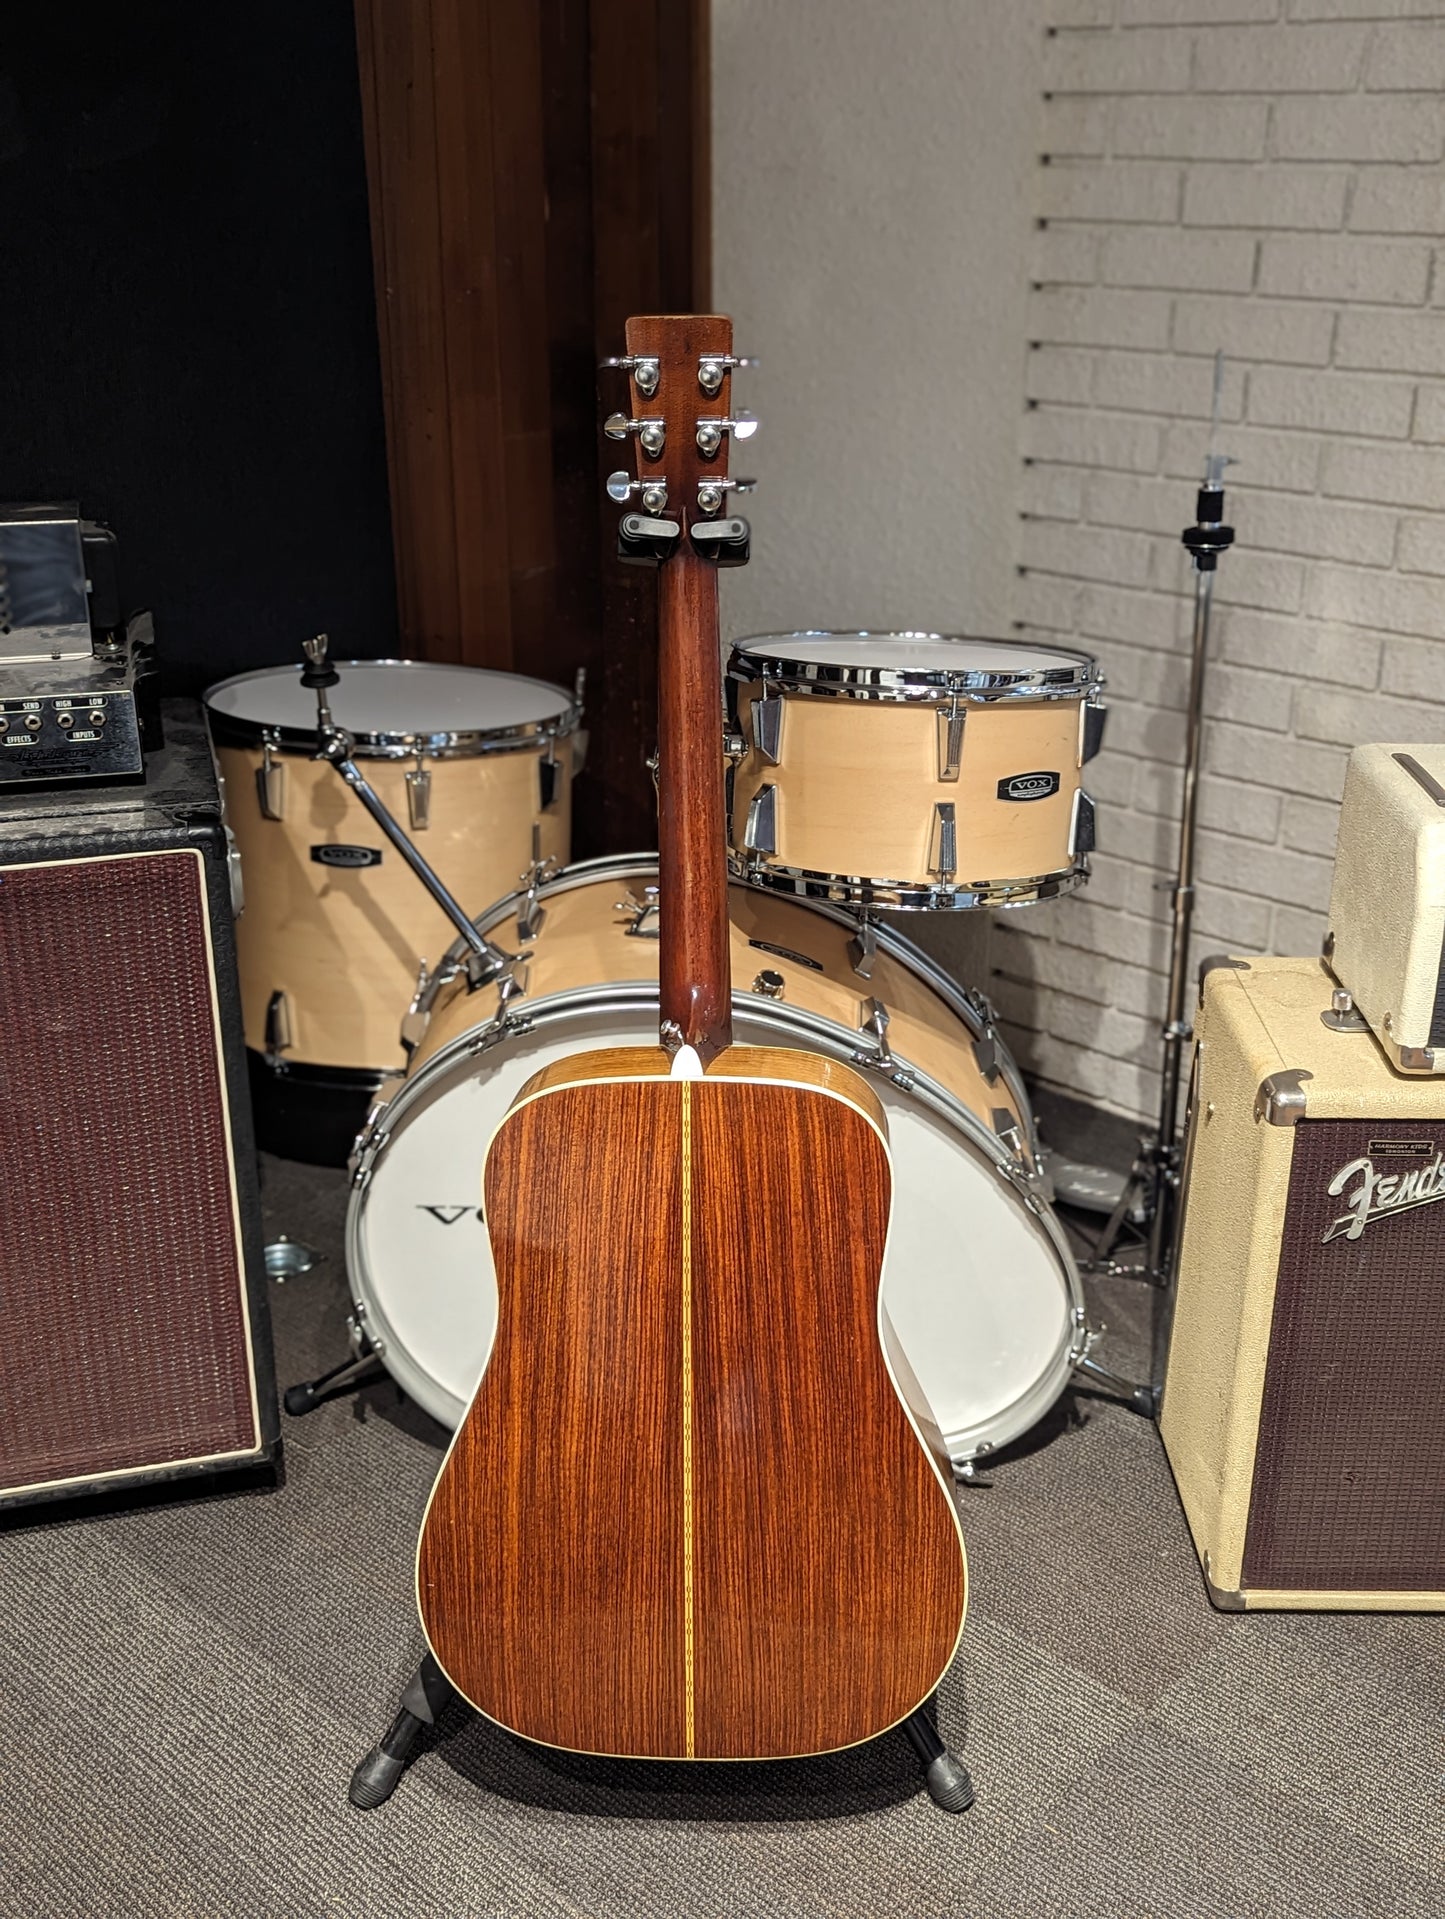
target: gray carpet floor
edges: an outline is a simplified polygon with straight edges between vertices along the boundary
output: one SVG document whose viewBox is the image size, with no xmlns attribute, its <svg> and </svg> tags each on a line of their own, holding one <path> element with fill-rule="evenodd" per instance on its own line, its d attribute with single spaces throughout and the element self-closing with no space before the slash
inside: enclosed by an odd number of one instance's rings
<svg viewBox="0 0 1445 1919">
<path fill-rule="evenodd" d="M 1082 1395 L 996 1465 L 965 1503 L 973 1602 L 960 1654 L 940 1693 L 940 1725 L 973 1771 L 979 1802 L 961 1818 L 934 1809 L 900 1734 L 824 1762 L 720 1768 L 587 1762 L 529 1747 L 453 1709 L 386 1808 L 363 1816 L 345 1803 L 350 1769 L 383 1728 L 421 1649 L 409 1585 L 414 1538 L 445 1435 L 387 1384 L 285 1423 L 284 1486 L 94 1518 L 57 1517 L 0 1534 L 0 1913 L 22 1915 L 454 1916 L 458 1919 L 1002 1919 L 1440 1915 L 1445 1909 L 1445 1624 L 1422 1617 L 1220 1616 L 1208 1607 L 1156 1431 L 1124 1408 Z M 264 1166 L 268 1222 L 323 1249 L 324 1265 L 272 1291 L 281 1381 L 309 1376 L 343 1355 L 342 1176 L 270 1161 Z M 1148 1296 L 1118 1282 L 1093 1300 L 1110 1333 L 1102 1356 L 1125 1370 L 1143 1365 Z"/>
</svg>

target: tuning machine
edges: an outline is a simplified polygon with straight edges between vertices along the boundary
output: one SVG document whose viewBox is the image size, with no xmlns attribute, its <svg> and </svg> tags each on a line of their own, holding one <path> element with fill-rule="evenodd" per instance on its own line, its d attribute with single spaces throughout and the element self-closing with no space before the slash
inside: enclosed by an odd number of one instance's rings
<svg viewBox="0 0 1445 1919">
<path fill-rule="evenodd" d="M 721 446 L 724 433 L 731 434 L 735 441 L 745 441 L 756 433 L 759 423 L 755 415 L 746 410 L 739 410 L 734 417 L 702 417 L 696 421 L 696 444 L 701 455 L 706 458 L 715 457 Z"/>
<path fill-rule="evenodd" d="M 628 372 L 632 375 L 638 391 L 646 397 L 651 397 L 657 390 L 660 378 L 660 359 L 655 355 L 625 355 L 606 358 L 599 363 L 601 370 L 616 369 Z M 704 390 L 716 391 L 716 387 Z"/>
<path fill-rule="evenodd" d="M 604 423 L 604 432 L 611 440 L 624 440 L 631 434 L 636 434 L 643 452 L 652 459 L 661 455 L 665 441 L 665 422 L 660 418 L 631 418 L 625 413 L 617 412 L 608 416 Z"/>
<path fill-rule="evenodd" d="M 689 529 L 689 536 L 695 551 L 720 567 L 746 565 L 750 554 L 750 527 L 748 521 L 739 516 L 725 519 L 711 519 L 693 523 Z"/>
<path fill-rule="evenodd" d="M 697 490 L 697 507 L 700 514 L 709 517 L 719 514 L 725 507 L 728 494 L 732 492 L 749 492 L 755 489 L 757 481 L 750 477 L 741 477 L 712 480 L 699 480 Z"/>
<path fill-rule="evenodd" d="M 710 396 L 718 394 L 726 371 L 755 367 L 759 364 L 755 358 L 727 354 L 703 354 L 699 360 L 698 382 L 702 391 Z"/>
<path fill-rule="evenodd" d="M 664 562 L 672 557 L 681 539 L 682 529 L 678 522 L 634 512 L 623 514 L 618 527 L 618 558 L 630 564 L 650 564 Z"/>
<path fill-rule="evenodd" d="M 659 514 L 665 510 L 667 503 L 667 481 L 664 475 L 644 480 L 635 480 L 624 470 L 620 469 L 608 475 L 606 482 L 607 495 L 616 503 L 626 505 L 636 493 L 643 510 L 650 515 Z"/>
</svg>

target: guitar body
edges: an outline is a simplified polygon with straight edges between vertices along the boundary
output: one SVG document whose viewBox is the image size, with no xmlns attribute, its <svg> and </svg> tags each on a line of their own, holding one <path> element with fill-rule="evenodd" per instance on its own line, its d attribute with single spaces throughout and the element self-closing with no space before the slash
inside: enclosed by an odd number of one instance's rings
<svg viewBox="0 0 1445 1919">
<path fill-rule="evenodd" d="M 672 1077 L 661 1049 L 585 1055 L 545 1070 L 523 1090 L 489 1146 L 483 1185 L 499 1293 L 498 1325 L 487 1368 L 434 1488 L 418 1547 L 418 1603 L 430 1646 L 450 1681 L 480 1711 L 522 1736 L 575 1751 L 655 1758 L 777 1758 L 829 1751 L 879 1734 L 927 1699 L 954 1654 L 967 1596 L 962 1541 L 949 1483 L 924 1441 L 926 1408 L 906 1409 L 885 1351 L 878 1293 L 892 1202 L 883 1112 L 859 1075 L 809 1054 L 730 1047 L 701 1078 Z"/>
</svg>

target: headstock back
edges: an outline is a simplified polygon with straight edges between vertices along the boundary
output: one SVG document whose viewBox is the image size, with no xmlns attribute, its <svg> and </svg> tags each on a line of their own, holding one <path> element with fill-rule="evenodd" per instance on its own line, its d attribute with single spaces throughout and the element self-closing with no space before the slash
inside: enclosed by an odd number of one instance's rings
<svg viewBox="0 0 1445 1919">
<path fill-rule="evenodd" d="M 749 438 L 758 424 L 750 414 L 731 412 L 731 375 L 735 366 L 749 364 L 733 355 L 731 319 L 715 315 L 656 315 L 631 317 L 626 324 L 626 358 L 605 364 L 625 367 L 629 375 L 629 412 L 610 415 L 603 431 L 630 448 L 630 467 L 608 477 L 608 494 L 627 508 L 618 531 L 623 558 L 644 561 L 669 559 L 685 535 L 694 551 L 721 564 L 740 564 L 747 559 L 748 523 L 730 514 L 732 494 L 752 485 L 729 474 L 731 440 Z"/>
</svg>

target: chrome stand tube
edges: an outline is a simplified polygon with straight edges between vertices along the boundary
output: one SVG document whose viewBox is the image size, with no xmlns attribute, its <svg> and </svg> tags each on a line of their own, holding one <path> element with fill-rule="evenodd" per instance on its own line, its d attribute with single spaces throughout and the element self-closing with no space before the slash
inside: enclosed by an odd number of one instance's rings
<svg viewBox="0 0 1445 1919">
<path fill-rule="evenodd" d="M 333 721 L 327 692 L 341 677 L 327 658 L 329 639 L 323 633 L 302 643 L 306 662 L 301 677 L 302 684 L 314 690 L 317 698 L 317 757 L 327 761 L 340 774 L 438 906 L 454 926 L 471 953 L 466 967 L 470 984 L 475 988 L 497 978 L 511 966 L 515 957 L 485 938 L 380 798 L 352 759 L 354 743 L 350 735 Z"/>
<path fill-rule="evenodd" d="M 1205 679 L 1209 645 L 1214 579 L 1219 556 L 1233 544 L 1234 530 L 1224 523 L 1223 457 L 1210 454 L 1196 504 L 1197 522 L 1180 536 L 1194 563 L 1195 593 L 1189 696 L 1177 860 L 1172 890 L 1171 949 L 1164 1021 L 1160 1097 L 1156 1131 L 1143 1139 L 1124 1193 L 1094 1247 L 1086 1271 L 1104 1275 L 1136 1277 L 1162 1287 L 1168 1283 L 1176 1239 L 1181 1153 L 1179 1110 L 1185 1048 L 1192 1039 L 1192 1023 L 1187 1016 L 1190 976 L 1189 957 L 1194 915 L 1198 790 L 1202 754 Z M 1140 1243 L 1120 1250 L 1118 1240 L 1131 1210 L 1143 1210 L 1144 1226 Z"/>
</svg>

